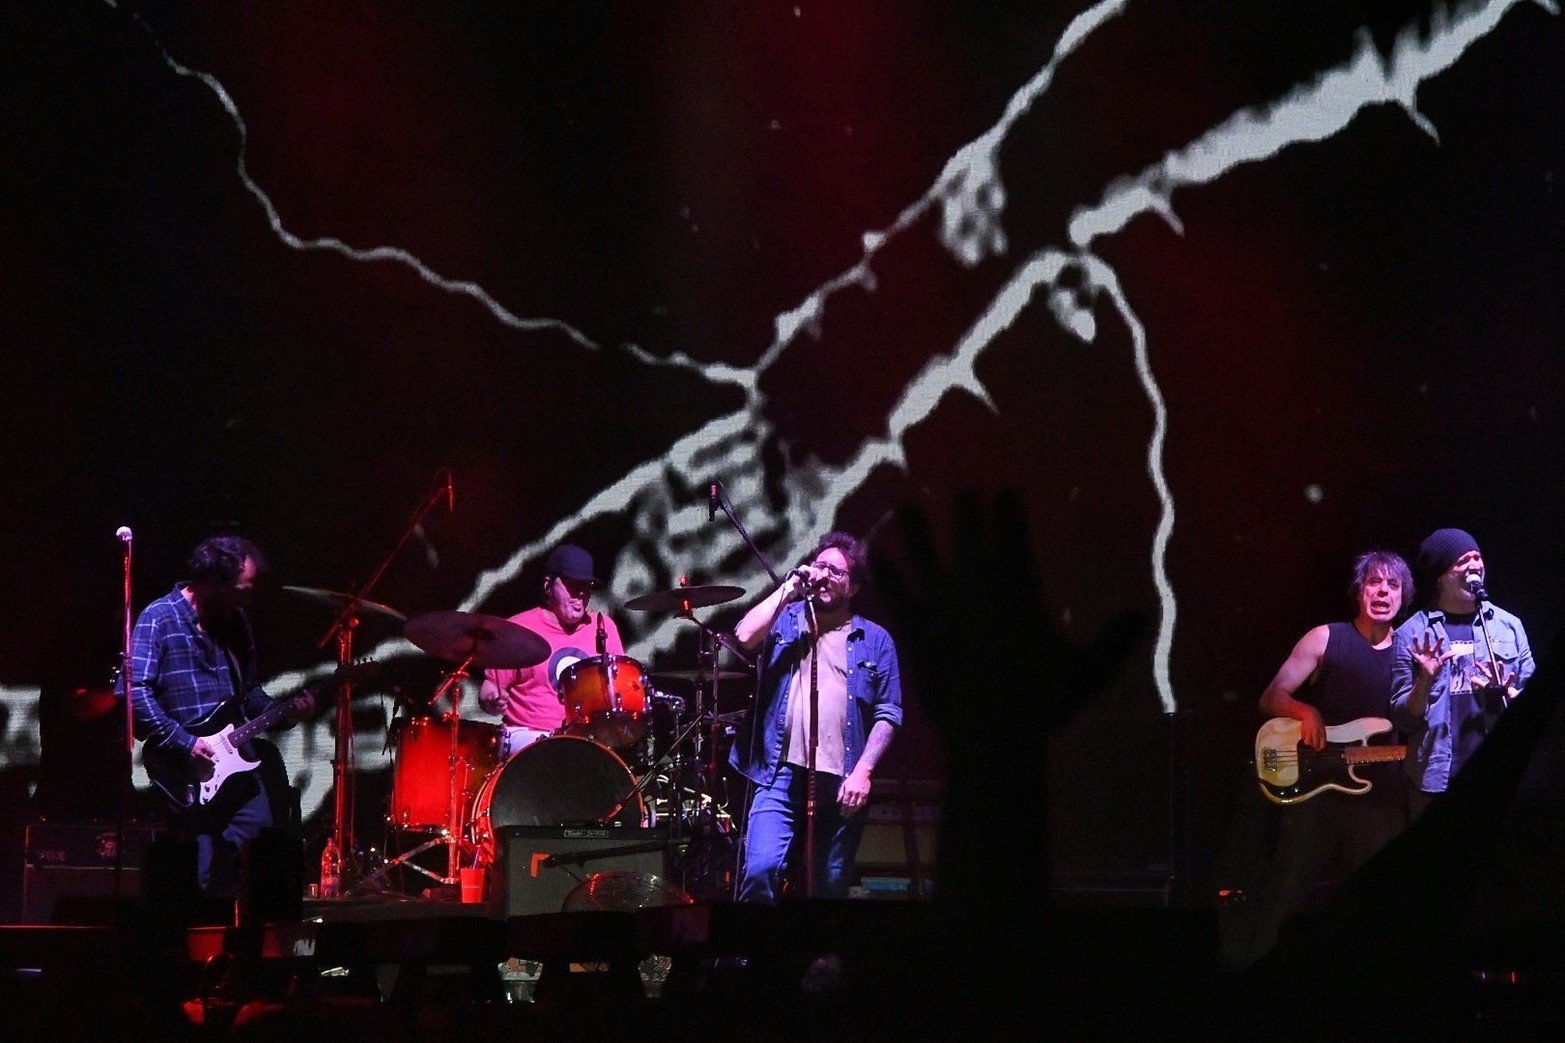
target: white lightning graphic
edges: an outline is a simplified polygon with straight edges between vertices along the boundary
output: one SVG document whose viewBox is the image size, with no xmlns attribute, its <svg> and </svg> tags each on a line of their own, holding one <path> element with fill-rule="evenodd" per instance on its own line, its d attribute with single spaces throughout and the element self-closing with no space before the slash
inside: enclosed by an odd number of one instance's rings
<svg viewBox="0 0 1565 1043">
<path fill-rule="evenodd" d="M 1267 160 L 1289 146 L 1329 140 L 1371 105 L 1398 104 L 1427 134 L 1435 131 L 1416 109 L 1417 88 L 1453 65 L 1523 0 L 1488 0 L 1438 8 L 1425 40 L 1411 26 L 1398 36 L 1390 60 L 1383 63 L 1365 33 L 1351 58 L 1269 104 L 1241 109 L 1147 170 L 1108 185 L 1100 201 L 1073 213 L 1059 247 L 1042 249 L 1025 258 L 948 354 L 930 360 L 891 407 L 884 431 L 866 440 L 842 467 L 829 467 L 811 456 L 790 461 L 782 505 L 774 508 L 766 499 L 761 449 L 776 437 L 759 387 L 761 375 L 802 332 L 816 337 L 827 301 L 843 288 L 875 289 L 873 262 L 883 246 L 938 206 L 941 245 L 966 268 L 1009 250 L 1001 221 L 1006 197 L 998 166 L 998 148 L 1049 87 L 1060 64 L 1089 43 L 1096 30 L 1125 11 L 1125 0 L 1105 0 L 1083 11 L 1065 30 L 1048 63 L 1013 95 L 998 122 L 951 157 L 930 189 L 883 229 L 864 234 L 861 260 L 776 318 L 774 338 L 752 368 L 699 363 L 680 353 L 661 359 L 630 345 L 628 354 L 646 364 L 690 368 L 712 382 L 741 387 L 745 406 L 682 437 L 666 457 L 639 464 L 478 580 L 462 608 L 473 609 L 559 539 L 607 511 L 634 518 L 638 535 L 613 564 L 610 606 L 649 589 L 656 575 L 688 574 L 743 547 L 730 526 L 714 537 L 691 492 L 718 478 L 755 541 L 789 562 L 806 550 L 820 528 L 879 463 L 905 466 L 902 438 L 950 392 L 965 391 L 994 407 L 974 372 L 977 358 L 1033 301 L 1041 299 L 1061 327 L 1088 344 L 1098 336 L 1090 307 L 1099 296 L 1111 303 L 1130 336 L 1138 378 L 1155 416 L 1146 456 L 1148 474 L 1161 507 L 1149 554 L 1161 615 L 1152 669 L 1164 712 L 1177 708 L 1168 671 L 1177 606 L 1164 561 L 1174 522 L 1173 499 L 1161 465 L 1167 415 L 1150 363 L 1148 338 L 1111 269 L 1090 248 L 1141 213 L 1156 212 L 1178 230 L 1171 197 L 1176 188 L 1213 184 L 1238 166 Z M 559 331 L 584 348 L 600 348 L 589 336 L 559 320 L 518 318 L 475 283 L 445 278 L 407 251 L 392 247 L 356 248 L 334 238 L 302 239 L 288 232 L 270 200 L 245 169 L 245 125 L 232 99 L 216 78 L 175 61 L 135 15 L 173 73 L 207 85 L 239 130 L 238 177 L 262 207 L 275 236 L 294 250 L 330 250 L 351 261 L 402 263 L 439 291 L 469 296 L 509 329 Z M 682 623 L 669 619 L 634 641 L 630 653 L 642 659 L 673 644 Z M 331 781 L 304 772 L 304 811 L 308 815 L 324 801 Z M 755 564 L 723 579 L 748 587 L 766 576 Z M 268 685 L 287 689 L 330 667 L 274 678 Z M 413 651 L 405 641 L 394 641 L 371 653 L 383 657 Z M 1555 0 L 1530 0 L 1557 15 Z"/>
</svg>

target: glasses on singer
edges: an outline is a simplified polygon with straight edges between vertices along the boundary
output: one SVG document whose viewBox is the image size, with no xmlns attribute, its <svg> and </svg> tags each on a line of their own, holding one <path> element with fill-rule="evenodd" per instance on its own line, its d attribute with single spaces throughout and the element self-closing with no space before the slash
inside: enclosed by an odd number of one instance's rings
<svg viewBox="0 0 1565 1043">
<path fill-rule="evenodd" d="M 840 579 L 845 578 L 849 575 L 847 570 L 825 562 L 813 562 L 811 567 L 824 571 L 834 579 Z"/>
</svg>

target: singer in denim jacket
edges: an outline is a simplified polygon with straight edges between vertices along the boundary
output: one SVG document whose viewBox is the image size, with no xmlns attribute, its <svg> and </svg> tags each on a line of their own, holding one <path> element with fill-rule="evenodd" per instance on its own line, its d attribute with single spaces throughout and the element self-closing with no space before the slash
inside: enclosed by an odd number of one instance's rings
<svg viewBox="0 0 1565 1043">
<path fill-rule="evenodd" d="M 815 603 L 822 630 L 821 691 L 826 692 L 832 630 L 846 649 L 840 666 L 846 691 L 839 747 L 818 746 L 815 839 L 815 897 L 845 897 L 864 825 L 871 772 L 903 718 L 898 660 L 894 641 L 883 627 L 847 610 L 867 568 L 863 546 L 845 534 L 833 533 L 823 537 L 811 564 L 791 573 L 777 589 L 749 612 L 734 630 L 741 643 L 754 648 L 765 632 L 761 676 L 755 706 L 730 751 L 730 764 L 756 786 L 746 826 L 745 856 L 739 898 L 773 903 L 781 896 L 790 865 L 801 859 L 805 827 L 806 757 L 798 741 L 797 706 L 790 715 L 790 692 L 805 696 L 806 657 L 812 644 L 805 600 L 789 600 L 806 596 Z M 828 728 L 828 702 L 822 700 L 821 729 Z"/>
<path fill-rule="evenodd" d="M 1498 714 L 1525 687 L 1536 666 L 1521 619 L 1486 600 L 1484 562 L 1473 538 L 1459 529 L 1441 529 L 1430 535 L 1420 547 L 1418 581 L 1430 606 L 1412 615 L 1395 631 L 1389 717 L 1407 738 L 1409 749 L 1405 769 L 1414 786 L 1412 813 L 1420 814 L 1432 794 L 1443 793 L 1488 732 Z"/>
</svg>

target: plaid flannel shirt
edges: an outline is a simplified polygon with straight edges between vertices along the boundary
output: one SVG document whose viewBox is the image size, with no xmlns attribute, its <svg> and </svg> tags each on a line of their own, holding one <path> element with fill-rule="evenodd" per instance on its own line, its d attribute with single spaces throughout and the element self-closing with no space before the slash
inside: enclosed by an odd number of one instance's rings
<svg viewBox="0 0 1565 1043">
<path fill-rule="evenodd" d="M 199 626 L 195 610 L 183 594 L 184 583 L 178 583 L 169 594 L 149 604 L 139 616 L 132 635 L 131 660 L 131 697 L 136 736 L 154 746 L 189 753 L 197 737 L 188 729 L 243 692 L 242 714 L 252 718 L 271 704 L 266 692 L 255 682 L 255 645 L 248 618 L 240 608 L 234 626 L 234 648 L 227 649 Z"/>
</svg>

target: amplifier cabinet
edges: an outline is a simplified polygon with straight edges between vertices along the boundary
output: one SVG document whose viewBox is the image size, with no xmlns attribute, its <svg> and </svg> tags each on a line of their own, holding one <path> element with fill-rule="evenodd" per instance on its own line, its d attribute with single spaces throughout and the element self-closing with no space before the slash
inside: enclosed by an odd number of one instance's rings
<svg viewBox="0 0 1565 1043">
<path fill-rule="evenodd" d="M 117 872 L 116 863 L 122 837 L 115 822 L 82 821 L 78 822 L 41 822 L 29 824 L 25 832 L 21 921 L 25 924 L 77 923 L 94 918 L 85 914 L 90 908 L 101 914 L 116 897 L 140 894 L 141 870 L 154 833 L 146 824 L 127 824 L 123 833 L 124 854 Z"/>
<path fill-rule="evenodd" d="M 510 826 L 500 829 L 497 843 L 503 900 L 503 912 L 506 917 L 561 912 L 569 894 L 592 874 L 616 871 L 633 871 L 668 879 L 668 828 Z"/>
</svg>

